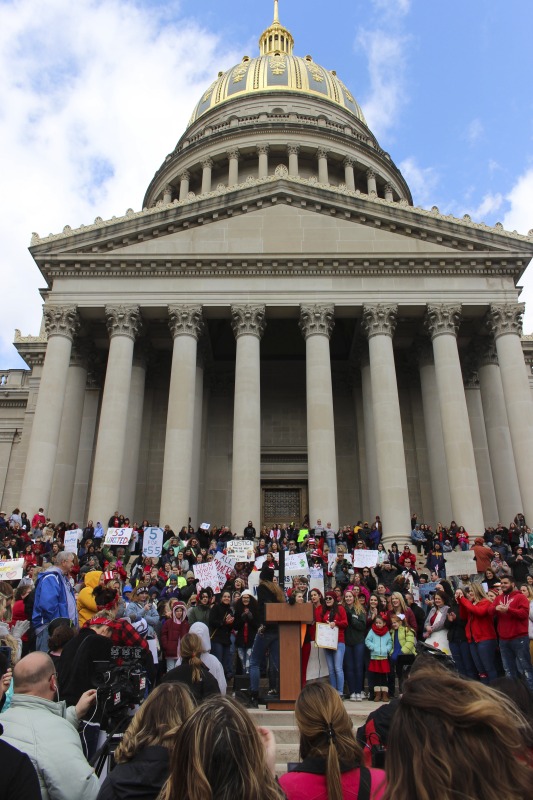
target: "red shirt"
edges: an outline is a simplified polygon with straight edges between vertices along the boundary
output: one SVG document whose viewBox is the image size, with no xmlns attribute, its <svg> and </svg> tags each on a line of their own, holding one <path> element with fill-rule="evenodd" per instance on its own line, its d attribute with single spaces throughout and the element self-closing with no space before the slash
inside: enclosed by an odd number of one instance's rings
<svg viewBox="0 0 533 800">
<path fill-rule="evenodd" d="M 288 800 L 328 800 L 326 775 L 307 772 L 289 772 L 279 777 L 279 782 Z M 357 800 L 359 794 L 360 774 L 360 769 L 353 769 L 341 774 L 342 797 L 346 800 Z M 377 769 L 370 769 L 371 779 L 371 800 L 382 800 L 386 786 L 386 780 L 384 771 Z"/>
<path fill-rule="evenodd" d="M 508 594 L 499 595 L 495 599 L 492 604 L 490 613 L 497 615 L 498 625 L 498 634 L 500 638 L 506 640 L 524 637 L 528 638 L 529 599 L 518 590 L 514 590 Z M 501 612 L 496 610 L 497 606 L 501 604 L 508 606 L 508 612 Z"/>
<path fill-rule="evenodd" d="M 469 642 L 479 642 L 494 639 L 496 639 L 496 634 L 493 616 L 491 612 L 491 603 L 489 599 L 483 600 L 474 605 L 469 600 L 464 597 L 459 597 L 460 617 L 467 620 L 465 631 L 467 638 Z"/>
<path fill-rule="evenodd" d="M 330 612 L 327 608 L 325 611 L 320 607 L 315 610 L 315 618 L 317 622 L 325 623 L 329 623 L 330 621 L 334 621 L 339 630 L 338 637 L 338 643 L 344 643 L 344 630 L 348 627 L 348 622 L 346 612 L 343 606 L 338 606 L 333 620 L 330 620 Z"/>
</svg>

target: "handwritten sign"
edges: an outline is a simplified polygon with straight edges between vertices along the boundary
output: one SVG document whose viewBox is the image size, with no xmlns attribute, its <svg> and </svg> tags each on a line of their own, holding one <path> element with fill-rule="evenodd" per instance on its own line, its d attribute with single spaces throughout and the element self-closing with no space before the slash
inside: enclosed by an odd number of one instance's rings
<svg viewBox="0 0 533 800">
<path fill-rule="evenodd" d="M 328 649 L 337 650 L 338 646 L 338 638 L 339 630 L 337 627 L 331 628 L 329 624 L 323 623 L 316 623 L 316 630 L 315 639 L 317 647 Z"/>
<path fill-rule="evenodd" d="M 294 575 L 307 574 L 309 570 L 308 563 L 304 553 L 300 554 L 285 555 L 285 575 Z"/>
<path fill-rule="evenodd" d="M 105 544 L 112 546 L 127 546 L 133 533 L 133 528 L 108 528 L 105 538 Z"/>
<path fill-rule="evenodd" d="M 356 568 L 373 568 L 377 565 L 378 557 L 378 550 L 370 550 L 358 549 L 356 548 L 353 553 L 353 566 Z"/>
<path fill-rule="evenodd" d="M 0 561 L 0 580 L 4 580 L 8 581 L 15 580 L 19 580 L 23 577 L 24 565 L 24 559 L 13 559 L 15 560 Z"/>
<path fill-rule="evenodd" d="M 163 544 L 163 536 L 164 532 L 162 528 L 158 527 L 148 527 L 144 529 L 142 555 L 150 557 L 160 557 L 162 552 Z"/>
<path fill-rule="evenodd" d="M 228 542 L 227 545 L 226 554 L 235 560 L 235 562 L 251 562 L 255 561 L 254 541 L 235 539 Z"/>
<path fill-rule="evenodd" d="M 445 564 L 447 577 L 452 576 L 473 574 L 477 572 L 477 565 L 474 556 L 474 551 L 469 551 L 451 552 L 445 554 Z"/>
<path fill-rule="evenodd" d="M 219 581 L 221 585 L 225 584 L 229 577 L 233 574 L 236 561 L 232 558 L 222 553 L 217 552 L 214 556 L 213 562 L 215 566 Z"/>
<path fill-rule="evenodd" d="M 193 565 L 194 576 L 198 579 L 197 589 L 210 587 L 213 591 L 216 594 L 220 593 L 221 589 L 216 567 L 213 562 L 208 562 L 204 563 Z"/>
<path fill-rule="evenodd" d="M 72 553 L 77 554 L 78 548 L 78 543 L 79 539 L 78 532 L 83 533 L 80 529 L 76 530 L 69 530 L 65 532 L 64 543 L 64 551 Z"/>
<path fill-rule="evenodd" d="M 211 526 L 210 523 L 209 523 L 203 522 L 205 523 L 201 523 L 200 528 L 202 530 L 209 531 Z"/>
</svg>

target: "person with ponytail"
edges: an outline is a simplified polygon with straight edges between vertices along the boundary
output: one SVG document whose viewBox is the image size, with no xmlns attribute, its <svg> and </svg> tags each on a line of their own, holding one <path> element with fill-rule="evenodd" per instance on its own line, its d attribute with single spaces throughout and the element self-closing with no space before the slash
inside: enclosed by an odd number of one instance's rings
<svg viewBox="0 0 533 800">
<path fill-rule="evenodd" d="M 174 745 L 176 735 L 183 722 L 189 718 L 195 707 L 194 699 L 186 686 L 177 682 L 162 684 L 153 690 L 132 719 L 113 755 L 116 765 L 108 775 L 101 787 L 97 800 L 121 800 L 126 797 L 141 797 L 145 800 L 156 800 L 168 777 L 170 753 Z"/>
<path fill-rule="evenodd" d="M 267 623 L 265 606 L 270 603 L 285 603 L 285 596 L 280 586 L 273 581 L 274 575 L 274 566 L 264 562 L 260 574 L 260 580 L 257 591 L 257 596 L 260 626 L 256 635 L 250 659 L 249 673 L 250 677 L 250 703 L 253 707 L 258 708 L 258 700 L 261 662 L 267 650 L 279 682 L 279 628 L 278 624 Z"/>
<path fill-rule="evenodd" d="M 348 798 L 363 800 L 382 800 L 386 786 L 385 772 L 378 769 L 368 769 L 362 765 L 362 750 L 355 737 L 351 720 L 337 691 L 327 683 L 317 682 L 308 684 L 303 688 L 296 702 L 295 715 L 300 737 L 300 753 L 301 761 L 292 771 L 280 776 L 279 782 L 288 800 L 342 800 Z"/>
<path fill-rule="evenodd" d="M 210 695 L 220 694 L 218 682 L 201 660 L 203 649 L 202 642 L 199 636 L 193 633 L 188 633 L 181 639 L 181 664 L 168 672 L 163 679 L 162 683 L 178 681 L 188 686 L 195 700 L 199 703 Z"/>
</svg>

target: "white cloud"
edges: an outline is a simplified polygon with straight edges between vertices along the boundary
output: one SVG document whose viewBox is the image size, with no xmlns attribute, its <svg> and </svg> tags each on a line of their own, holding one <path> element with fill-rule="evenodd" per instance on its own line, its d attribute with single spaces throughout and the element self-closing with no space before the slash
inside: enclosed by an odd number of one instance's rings
<svg viewBox="0 0 533 800">
<path fill-rule="evenodd" d="M 17 365 L 17 357 L 11 343 L 15 326 L 27 334 L 39 331 L 42 304 L 36 288 L 45 284 L 27 251 L 32 230 L 44 235 L 61 230 L 65 224 L 91 223 L 97 215 L 105 218 L 124 213 L 128 207 L 141 208 L 143 193 L 154 173 L 181 135 L 196 102 L 218 71 L 240 60 L 237 54 L 218 52 L 217 38 L 186 19 L 169 18 L 169 10 L 177 11 L 176 4 L 142 9 L 134 0 L 42 0 L 19 0 L 15 3 L 0 3 L 0 158 L 4 211 L 0 219 L 0 269 L 3 305 L 0 339 L 0 366 Z"/>
<path fill-rule="evenodd" d="M 506 199 L 510 205 L 502 220 L 504 227 L 508 230 L 516 230 L 522 234 L 526 234 L 533 229 L 533 168 L 529 168 L 518 179 L 506 197 Z M 533 265 L 530 265 L 521 282 L 523 289 L 520 297 L 521 301 L 526 303 L 526 311 L 523 322 L 524 333 L 533 333 Z"/>
<path fill-rule="evenodd" d="M 433 167 L 422 167 L 418 165 L 415 157 L 410 156 L 404 160 L 398 165 L 412 193 L 414 204 L 424 206 L 432 202 L 435 189 L 439 181 L 439 176 Z"/>
<path fill-rule="evenodd" d="M 384 136 L 397 121 L 401 108 L 408 101 L 404 75 L 405 73 L 407 44 L 409 40 L 407 36 L 397 35 L 380 30 L 373 31 L 361 30 L 357 39 L 358 45 L 366 52 L 371 90 L 369 96 L 361 102 L 368 125 L 378 138 Z"/>
<path fill-rule="evenodd" d="M 470 144 L 474 144 L 480 139 L 484 132 L 484 128 L 483 124 L 479 118 L 475 118 L 468 124 L 465 135 L 467 140 Z"/>
<path fill-rule="evenodd" d="M 469 214 L 474 222 L 484 222 L 490 216 L 494 214 L 502 207 L 504 200 L 502 193 L 486 193 L 477 207 L 472 208 L 468 207 L 458 212 L 458 215 Z"/>
<path fill-rule="evenodd" d="M 381 12 L 391 16 L 407 14 L 410 10 L 411 4 L 411 0 L 372 0 L 374 7 Z"/>
</svg>

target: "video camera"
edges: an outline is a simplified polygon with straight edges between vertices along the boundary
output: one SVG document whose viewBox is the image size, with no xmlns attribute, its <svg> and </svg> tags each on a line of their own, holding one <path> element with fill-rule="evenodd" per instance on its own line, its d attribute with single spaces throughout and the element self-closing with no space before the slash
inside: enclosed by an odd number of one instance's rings
<svg viewBox="0 0 533 800">
<path fill-rule="evenodd" d="M 146 672 L 138 661 L 126 661 L 119 665 L 106 661 L 94 661 L 95 671 L 93 678 L 93 686 L 97 689 L 98 703 L 102 709 L 101 727 L 106 731 L 114 728 L 118 719 L 125 715 L 126 709 L 142 703 L 145 697 L 147 678 Z"/>
</svg>

